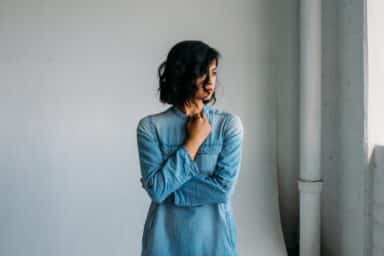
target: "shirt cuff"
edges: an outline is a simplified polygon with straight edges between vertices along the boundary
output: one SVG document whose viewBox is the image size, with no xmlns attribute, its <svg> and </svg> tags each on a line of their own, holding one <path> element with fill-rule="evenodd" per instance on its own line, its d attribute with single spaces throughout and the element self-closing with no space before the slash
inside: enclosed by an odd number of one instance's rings
<svg viewBox="0 0 384 256">
<path fill-rule="evenodd" d="M 200 171 L 197 164 L 191 157 L 185 146 L 186 145 L 182 145 L 181 147 L 181 151 L 182 151 L 184 156 L 187 161 L 187 168 L 195 175 L 199 174 Z"/>
</svg>

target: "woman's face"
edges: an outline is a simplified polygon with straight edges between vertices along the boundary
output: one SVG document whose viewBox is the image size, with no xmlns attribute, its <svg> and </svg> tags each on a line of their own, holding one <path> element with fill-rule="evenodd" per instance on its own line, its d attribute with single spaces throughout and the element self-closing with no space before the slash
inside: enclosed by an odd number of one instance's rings
<svg viewBox="0 0 384 256">
<path fill-rule="evenodd" d="M 210 65 L 209 68 L 209 72 L 201 77 L 197 79 L 197 90 L 195 96 L 195 98 L 200 99 L 204 101 L 209 101 L 213 94 L 215 89 L 216 81 L 216 60 L 213 60 Z M 203 84 L 206 79 L 208 79 L 207 84 L 205 88 L 204 89 Z"/>
</svg>

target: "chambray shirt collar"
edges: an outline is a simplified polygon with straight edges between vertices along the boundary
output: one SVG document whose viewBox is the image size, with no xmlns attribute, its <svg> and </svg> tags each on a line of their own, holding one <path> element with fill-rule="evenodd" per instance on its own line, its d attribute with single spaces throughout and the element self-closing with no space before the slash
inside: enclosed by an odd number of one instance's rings
<svg viewBox="0 0 384 256">
<path fill-rule="evenodd" d="M 173 105 L 172 107 L 171 105 L 171 110 L 179 117 L 183 119 L 187 120 L 189 116 L 183 112 L 177 107 Z M 206 117 L 207 115 L 208 117 L 208 112 L 209 106 L 208 104 L 204 104 L 203 110 Z"/>
</svg>

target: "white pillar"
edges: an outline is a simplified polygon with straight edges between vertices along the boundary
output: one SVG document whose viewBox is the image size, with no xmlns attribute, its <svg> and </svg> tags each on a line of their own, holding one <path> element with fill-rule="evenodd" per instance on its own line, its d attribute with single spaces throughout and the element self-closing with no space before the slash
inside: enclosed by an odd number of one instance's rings
<svg viewBox="0 0 384 256">
<path fill-rule="evenodd" d="M 322 181 L 321 172 L 321 53 L 321 0 L 301 0 L 300 3 L 300 178 L 298 181 L 298 186 L 300 194 L 300 256 L 320 256 L 320 210 Z"/>
</svg>

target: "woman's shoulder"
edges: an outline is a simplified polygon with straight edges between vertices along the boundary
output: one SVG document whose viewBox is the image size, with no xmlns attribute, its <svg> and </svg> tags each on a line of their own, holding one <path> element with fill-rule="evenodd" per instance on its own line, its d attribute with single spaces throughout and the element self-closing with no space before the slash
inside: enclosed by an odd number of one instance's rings
<svg viewBox="0 0 384 256">
<path fill-rule="evenodd" d="M 242 123 L 241 119 L 239 115 L 233 112 L 230 112 L 225 110 L 221 110 L 212 106 L 210 106 L 210 112 L 219 119 L 222 123 L 222 125 L 228 128 L 229 127 L 242 128 Z"/>
<path fill-rule="evenodd" d="M 144 128 L 151 129 L 151 126 L 152 128 L 155 122 L 156 124 L 156 120 L 164 119 L 168 113 L 170 109 L 171 108 L 167 108 L 167 109 L 160 111 L 152 113 L 147 114 L 139 118 L 138 122 L 137 123 L 137 129 Z"/>
<path fill-rule="evenodd" d="M 148 126 L 152 125 L 153 119 L 154 119 L 158 116 L 162 115 L 163 112 L 166 112 L 164 111 L 159 111 L 161 112 L 156 112 L 147 114 L 143 116 L 139 117 L 139 121 L 137 122 L 137 126 L 139 127 L 144 126 Z"/>
</svg>

